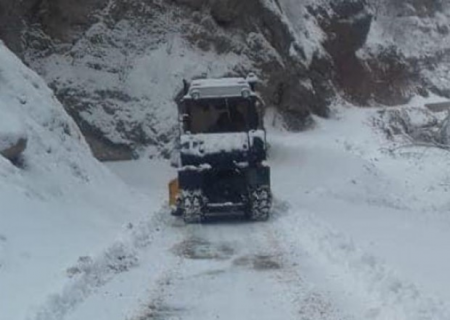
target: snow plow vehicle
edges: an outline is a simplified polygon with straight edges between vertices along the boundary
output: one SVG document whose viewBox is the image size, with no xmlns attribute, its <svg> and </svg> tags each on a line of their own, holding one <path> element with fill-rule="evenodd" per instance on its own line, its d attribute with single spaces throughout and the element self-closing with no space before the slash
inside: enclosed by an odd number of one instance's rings
<svg viewBox="0 0 450 320">
<path fill-rule="evenodd" d="M 185 83 L 184 95 L 178 105 L 181 133 L 178 140 L 178 178 L 169 182 L 170 203 L 173 216 L 182 216 L 186 223 L 199 223 L 212 214 L 243 213 L 251 220 L 263 221 L 269 218 L 272 201 L 272 195 L 270 185 L 270 169 L 266 162 L 267 151 L 266 134 L 263 124 L 263 104 L 255 90 L 257 78 L 252 74 L 245 78 L 226 78 L 193 80 L 191 84 Z"/>
</svg>

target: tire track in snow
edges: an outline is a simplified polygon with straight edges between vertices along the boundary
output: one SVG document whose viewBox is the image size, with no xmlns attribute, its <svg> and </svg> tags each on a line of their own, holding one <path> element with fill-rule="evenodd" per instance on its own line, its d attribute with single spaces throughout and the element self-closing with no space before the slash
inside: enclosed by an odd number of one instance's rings
<svg viewBox="0 0 450 320">
<path fill-rule="evenodd" d="M 131 317 L 134 320 L 151 320 L 174 319 L 182 319 L 180 314 L 187 313 L 186 309 L 168 303 L 167 300 L 171 295 L 170 290 L 173 284 L 180 276 L 180 270 L 183 265 L 183 257 L 179 256 L 174 264 L 166 266 L 166 270 L 158 277 L 154 283 L 154 287 L 150 289 L 150 293 L 148 297 L 148 303 L 144 303 L 137 314 Z M 167 218 L 166 223 L 167 232 L 173 232 L 178 228 L 182 228 L 185 224 L 179 220 L 169 222 Z M 169 210 L 165 214 L 168 218 L 170 215 Z M 169 250 L 174 248 L 169 246 L 167 249 Z M 166 252 L 166 254 L 170 254 L 170 252 Z"/>
<path fill-rule="evenodd" d="M 300 275 L 301 267 L 291 258 L 274 230 L 276 226 L 273 222 L 261 223 L 250 223 L 242 221 L 218 221 L 201 225 L 187 225 L 180 228 L 184 238 L 171 249 L 171 253 L 180 257 L 176 266 L 171 266 L 149 297 L 149 303 L 141 309 L 133 319 L 138 320 L 167 319 L 272 319 L 276 318 L 308 320 L 334 320 L 351 319 L 342 315 L 332 300 Z"/>
<path fill-rule="evenodd" d="M 155 281 L 155 285 L 150 296 L 150 303 L 146 304 L 139 313 L 139 315 L 133 317 L 133 319 L 138 320 L 180 319 L 183 319 L 179 316 L 187 311 L 183 308 L 182 308 L 165 303 L 170 294 L 170 288 L 174 280 L 178 277 L 179 269 L 183 263 L 179 258 L 177 262 L 174 266 L 171 266 Z"/>
<path fill-rule="evenodd" d="M 182 227 L 183 239 L 172 248 L 170 253 L 179 256 L 181 262 L 170 274 L 170 285 L 165 285 L 165 293 L 150 298 L 150 306 L 154 305 L 155 300 L 162 306 L 174 311 L 168 313 L 160 312 L 162 308 L 157 308 L 156 312 L 148 312 L 148 307 L 138 313 L 136 320 L 167 319 L 273 319 L 274 309 L 279 306 L 273 300 L 279 301 L 282 297 L 280 289 L 270 287 L 275 284 L 272 273 L 278 271 L 279 266 L 261 245 L 261 234 L 255 223 L 231 222 L 208 223 L 203 225 L 187 225 Z M 284 319 L 294 319 L 287 310 L 288 304 L 283 300 L 279 305 Z M 278 294 L 272 295 L 271 289 L 275 289 Z"/>
</svg>

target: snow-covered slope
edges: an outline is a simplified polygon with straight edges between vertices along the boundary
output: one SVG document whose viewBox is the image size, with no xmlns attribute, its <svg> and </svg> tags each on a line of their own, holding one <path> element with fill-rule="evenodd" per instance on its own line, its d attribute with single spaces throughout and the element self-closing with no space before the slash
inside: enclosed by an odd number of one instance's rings
<svg viewBox="0 0 450 320">
<path fill-rule="evenodd" d="M 126 223 L 140 218 L 145 213 L 136 209 L 139 204 L 143 207 L 143 199 L 138 197 L 94 158 L 74 121 L 69 117 L 46 84 L 39 76 L 24 65 L 0 41 L 0 142 L 13 136 L 24 136 L 28 138 L 28 145 L 16 167 L 0 155 L 0 289 L 0 320 L 24 319 L 34 314 L 47 300 L 47 296 L 66 287 L 69 280 L 67 269 L 75 264 L 81 255 L 86 260 L 96 261 L 96 256 L 112 244 Z M 125 262 L 116 260 L 119 251 L 112 250 L 107 260 L 111 266 Z"/>
</svg>

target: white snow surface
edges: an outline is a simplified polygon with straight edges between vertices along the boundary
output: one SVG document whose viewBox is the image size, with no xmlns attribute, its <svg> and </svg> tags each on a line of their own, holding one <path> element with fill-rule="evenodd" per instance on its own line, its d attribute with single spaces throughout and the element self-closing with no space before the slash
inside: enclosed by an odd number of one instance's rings
<svg viewBox="0 0 450 320">
<path fill-rule="evenodd" d="M 72 320 L 92 318 L 109 320 L 166 318 L 171 319 L 361 319 L 432 320 L 449 319 L 449 291 L 446 281 L 450 261 L 445 253 L 449 237 L 448 201 L 445 168 L 450 160 L 447 152 L 419 147 L 404 147 L 388 140 L 377 125 L 378 109 L 361 109 L 337 106 L 332 120 L 318 120 L 318 127 L 308 132 L 293 134 L 271 128 L 268 136 L 271 144 L 270 161 L 275 202 L 271 220 L 266 223 L 248 223 L 238 220 L 222 220 L 202 225 L 185 225 L 181 220 L 171 217 L 166 206 L 148 217 L 151 227 L 137 233 L 146 240 L 134 246 L 141 263 L 138 267 L 115 276 L 65 318 Z M 139 161 L 113 164 L 109 167 L 117 172 L 132 186 L 140 188 L 147 194 L 156 189 L 164 197 L 165 189 L 146 182 L 146 173 L 158 171 L 156 181 L 165 182 L 174 174 L 173 170 L 152 169 L 159 163 Z M 423 107 L 423 101 L 417 99 L 410 104 L 418 108 Z M 130 231 L 130 237 L 134 239 L 136 231 Z"/>
<path fill-rule="evenodd" d="M 244 132 L 228 133 L 197 134 L 183 134 L 180 138 L 180 143 L 183 153 L 193 155 L 200 156 L 224 152 L 229 152 L 247 150 L 249 149 L 249 143 L 252 144 L 255 137 L 264 140 L 264 130 L 252 130 L 248 134 Z"/>
<path fill-rule="evenodd" d="M 199 95 L 198 99 L 199 98 L 212 98 L 235 97 L 241 97 L 244 90 L 254 95 L 247 80 L 243 78 L 237 78 L 229 77 L 231 78 L 211 79 L 201 79 L 192 81 L 189 90 L 188 95 L 184 98 L 191 98 L 195 93 Z"/>
<path fill-rule="evenodd" d="M 239 132 L 230 134 L 223 133 L 207 134 L 185 134 L 181 136 L 180 142 L 183 153 L 193 155 L 200 156 L 210 154 L 219 153 L 223 151 L 226 152 L 230 152 L 238 150 L 248 149 L 248 137 L 246 133 Z"/>
<path fill-rule="evenodd" d="M 0 151 L 5 150 L 11 147 L 15 144 L 21 139 L 25 139 L 27 138 L 23 123 L 17 115 L 9 111 L 7 107 L 2 100 L 0 102 L 0 112 L 1 116 L 0 121 Z"/>
<path fill-rule="evenodd" d="M 446 281 L 446 271 L 450 266 L 450 261 L 445 253 L 448 240 L 448 228 L 450 220 L 448 216 L 447 179 L 446 168 L 450 159 L 450 155 L 445 151 L 429 148 L 397 145 L 387 140 L 374 124 L 377 110 L 340 109 L 333 121 L 320 121 L 315 131 L 293 135 L 272 133 L 272 143 L 273 185 L 279 196 L 291 205 L 282 222 L 289 230 L 283 228 L 287 238 L 296 233 L 293 245 L 303 247 L 326 270 L 323 277 L 339 284 L 336 292 L 345 304 L 360 308 L 357 319 L 448 319 L 450 315 L 448 303 L 450 295 Z"/>
<path fill-rule="evenodd" d="M 265 3 L 272 3 L 271 7 L 274 12 L 279 11 L 281 17 L 284 22 L 289 28 L 294 38 L 294 42 L 291 47 L 290 54 L 293 56 L 300 56 L 308 65 L 312 62 L 314 55 L 326 55 L 325 51 L 322 45 L 327 36 L 319 26 L 315 18 L 308 13 L 307 6 L 323 5 L 326 9 L 328 5 L 326 1 L 308 0 L 301 1 L 301 3 L 297 0 L 282 0 L 276 1 L 266 0 Z M 276 2 L 281 5 L 277 11 L 277 5 L 273 3 Z M 297 48 L 301 48 L 302 52 L 300 55 Z"/>
<path fill-rule="evenodd" d="M 153 210 L 142 223 L 130 226 L 117 249 L 128 263 L 121 267 L 123 271 L 116 273 L 89 260 L 82 260 L 73 269 L 76 279 L 98 279 L 75 307 L 65 314 L 47 313 L 37 319 L 134 319 L 166 318 L 171 319 L 360 319 L 432 320 L 449 319 L 449 291 L 446 280 L 450 262 L 445 252 L 449 242 L 448 179 L 445 169 L 450 161 L 447 151 L 403 146 L 388 140 L 377 126 L 378 110 L 337 106 L 332 120 L 319 120 L 315 130 L 296 134 L 286 133 L 272 127 L 268 136 L 271 144 L 270 161 L 275 202 L 272 219 L 266 223 L 248 223 L 238 220 L 224 220 L 202 225 L 187 225 L 169 215 L 165 202 L 165 183 L 176 173 L 163 162 L 144 161 L 117 163 L 108 165 L 132 188 L 136 188 L 149 197 L 160 210 Z M 424 102 L 417 99 L 410 104 L 420 109 Z M 58 297 L 63 300 L 69 294 L 63 291 Z M 53 312 L 59 310 L 53 301 Z"/>
<path fill-rule="evenodd" d="M 393 46 L 408 58 L 414 57 L 421 58 L 441 52 L 445 52 L 450 47 L 450 36 L 448 32 L 442 30 L 448 27 L 448 19 L 450 15 L 450 7 L 447 3 L 442 5 L 442 11 L 436 13 L 431 16 L 420 16 L 414 11 L 409 13 L 404 10 L 400 12 L 396 10 L 390 10 L 390 5 L 379 5 L 374 4 L 373 8 L 376 18 L 372 22 L 370 31 L 365 46 L 366 49 L 376 51 L 391 46 Z M 405 37 L 405 30 L 408 30 L 408 35 Z"/>
<path fill-rule="evenodd" d="M 334 108 L 332 120 L 317 119 L 317 127 L 307 132 L 292 134 L 278 129 L 272 112 L 268 113 L 270 152 L 273 191 L 275 198 L 272 218 L 266 223 L 249 223 L 239 220 L 221 220 L 201 225 L 186 225 L 180 220 L 170 216 L 167 204 L 167 183 L 176 173 L 166 162 L 145 160 L 108 164 L 108 169 L 93 159 L 76 126 L 41 79 L 0 45 L 0 99 L 3 109 L 21 124 L 11 126 L 29 137 L 29 144 L 20 168 L 0 157 L 0 320 L 96 320 L 191 319 L 303 319 L 445 320 L 450 319 L 448 277 L 450 262 L 447 253 L 450 222 L 448 193 L 450 156 L 446 150 L 401 144 L 401 140 L 388 140 L 379 126 L 379 109 L 359 109 L 339 103 Z M 421 112 L 412 111 L 413 121 L 423 121 Z M 421 109 L 424 101 L 416 100 L 410 103 Z"/>
<path fill-rule="evenodd" d="M 143 200 L 93 158 L 79 130 L 42 79 L 23 65 L 0 41 L 0 137 L 27 136 L 29 141 L 19 168 L 0 156 L 0 320 L 31 319 L 59 319 L 80 301 L 80 297 L 87 293 L 93 282 L 69 279 L 69 269 L 77 263 L 91 261 L 93 266 L 106 265 L 112 267 L 126 261 L 117 260 L 121 247 L 119 242 L 114 242 L 126 223 L 140 218 Z M 54 295 L 61 291 L 66 292 L 61 299 Z M 86 270 L 80 269 L 81 273 L 96 273 Z M 127 257 L 133 253 L 126 252 Z"/>
</svg>

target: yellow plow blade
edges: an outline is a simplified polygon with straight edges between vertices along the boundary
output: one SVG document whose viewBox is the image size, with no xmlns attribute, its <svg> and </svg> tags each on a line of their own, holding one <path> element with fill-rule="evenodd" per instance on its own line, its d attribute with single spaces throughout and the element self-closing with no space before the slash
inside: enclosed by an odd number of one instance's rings
<svg viewBox="0 0 450 320">
<path fill-rule="evenodd" d="M 174 179 L 169 182 L 169 205 L 172 207 L 176 207 L 177 198 L 179 193 L 179 186 L 178 179 Z"/>
</svg>

